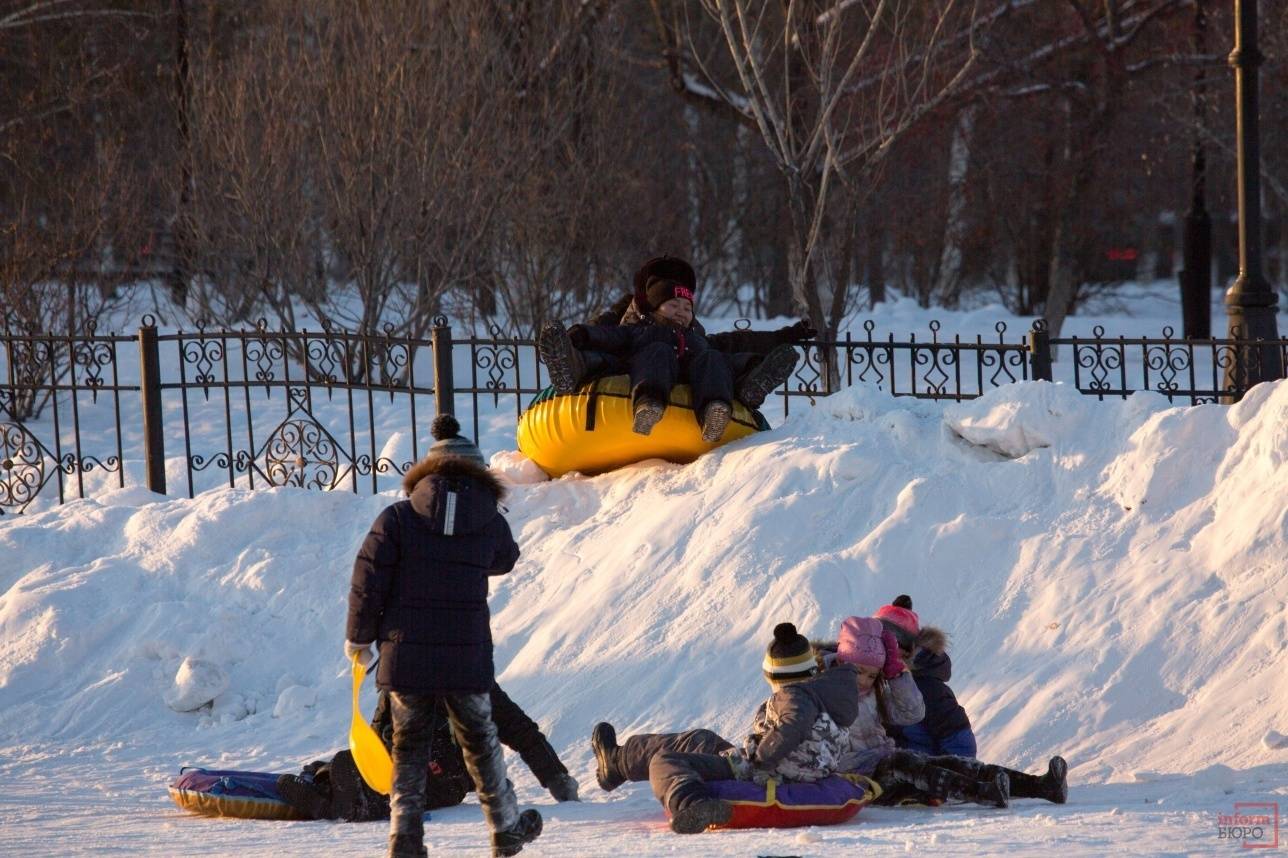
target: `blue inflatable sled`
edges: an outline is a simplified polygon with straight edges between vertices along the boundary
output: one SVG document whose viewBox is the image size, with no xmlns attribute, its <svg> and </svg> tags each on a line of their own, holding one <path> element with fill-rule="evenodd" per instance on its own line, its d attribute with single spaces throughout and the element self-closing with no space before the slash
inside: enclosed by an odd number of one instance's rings
<svg viewBox="0 0 1288 858">
<path fill-rule="evenodd" d="M 182 767 L 178 778 L 169 786 L 169 795 L 179 808 L 206 816 L 269 820 L 307 820 L 279 794 L 276 785 L 279 774 L 225 770 L 211 770 L 192 767 Z"/>
</svg>

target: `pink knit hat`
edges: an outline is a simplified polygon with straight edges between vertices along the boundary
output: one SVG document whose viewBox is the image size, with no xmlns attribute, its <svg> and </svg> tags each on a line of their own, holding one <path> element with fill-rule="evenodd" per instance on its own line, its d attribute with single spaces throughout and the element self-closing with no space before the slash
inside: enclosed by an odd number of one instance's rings
<svg viewBox="0 0 1288 858">
<path fill-rule="evenodd" d="M 917 635 L 920 631 L 919 618 L 916 612 L 912 610 L 912 602 L 910 597 L 906 595 L 899 595 L 893 602 L 878 609 L 874 615 L 877 619 L 882 620 L 895 635 L 900 645 L 906 649 L 912 649 Z"/>
<path fill-rule="evenodd" d="M 884 667 L 886 659 L 886 652 L 882 637 L 883 626 L 881 620 L 871 617 L 856 617 L 852 616 L 843 621 L 840 632 L 837 655 L 839 661 L 856 665 L 880 669 Z"/>
</svg>

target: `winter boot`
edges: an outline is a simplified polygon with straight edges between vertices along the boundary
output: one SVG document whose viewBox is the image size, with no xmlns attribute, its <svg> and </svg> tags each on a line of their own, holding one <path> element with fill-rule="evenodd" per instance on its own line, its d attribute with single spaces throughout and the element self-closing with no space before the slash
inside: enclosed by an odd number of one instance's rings
<svg viewBox="0 0 1288 858">
<path fill-rule="evenodd" d="M 787 382 L 799 359 L 799 354 L 791 345 L 779 345 L 767 354 L 758 365 L 745 374 L 735 387 L 735 397 L 750 409 L 759 409 L 770 392 Z"/>
<path fill-rule="evenodd" d="M 694 801 L 672 815 L 670 826 L 673 832 L 680 834 L 690 834 L 701 833 L 711 826 L 728 822 L 732 815 L 732 805 L 724 800 L 713 798 L 705 798 Z"/>
<path fill-rule="evenodd" d="M 664 403 L 648 395 L 641 395 L 636 397 L 633 408 L 634 417 L 632 431 L 637 434 L 646 436 L 650 434 L 654 427 L 662 418 L 666 407 Z"/>
<path fill-rule="evenodd" d="M 428 854 L 423 842 L 423 838 L 400 834 L 390 835 L 388 858 L 428 858 Z"/>
<path fill-rule="evenodd" d="M 596 779 L 599 785 L 605 792 L 611 792 L 625 782 L 625 778 L 619 774 L 616 759 L 619 748 L 616 742 L 615 728 L 607 722 L 600 722 L 592 729 L 591 744 L 597 763 Z"/>
<path fill-rule="evenodd" d="M 549 793 L 559 802 L 579 802 L 579 784 L 571 775 L 564 773 L 552 779 L 548 786 Z"/>
<path fill-rule="evenodd" d="M 491 835 L 492 851 L 494 858 L 517 855 L 522 849 L 524 845 L 533 841 L 542 833 L 543 821 L 538 811 L 529 809 L 522 812 L 514 826 L 503 831 L 495 832 Z"/>
<path fill-rule="evenodd" d="M 1050 759 L 1047 773 L 1042 776 L 1036 776 L 1025 773 L 1006 770 L 1011 782 L 1012 796 L 1019 798 L 1041 798 L 1060 805 L 1067 801 L 1067 763 L 1061 756 L 1055 756 Z"/>
<path fill-rule="evenodd" d="M 730 404 L 720 401 L 712 401 L 705 406 L 702 416 L 702 440 L 707 443 L 715 443 L 719 441 L 725 432 L 731 416 L 732 410 Z"/>
<path fill-rule="evenodd" d="M 1067 762 L 1061 757 L 1057 756 L 1050 759 L 1047 774 L 1040 776 L 1033 775 L 993 765 L 983 766 L 980 777 L 988 780 L 998 771 L 1004 772 L 1009 778 L 1012 798 L 1038 798 L 1062 805 L 1067 801 Z"/>
<path fill-rule="evenodd" d="M 1041 797 L 1053 803 L 1062 804 L 1066 803 L 1068 794 L 1067 781 L 1067 762 L 1060 756 L 1055 756 L 1050 759 L 1047 773 L 1043 778 L 1044 793 Z"/>
<path fill-rule="evenodd" d="M 1004 808 L 1009 805 L 1010 786 L 1006 771 L 999 769 L 989 778 L 977 781 L 956 772 L 928 764 L 915 785 L 924 790 L 929 798 L 944 801 L 967 801 Z"/>
<path fill-rule="evenodd" d="M 331 797 L 328 792 L 309 780 L 290 774 L 282 774 L 276 781 L 277 790 L 289 805 L 309 819 L 315 820 L 328 818 Z"/>
<path fill-rule="evenodd" d="M 537 339 L 538 352 L 542 361 L 545 365 L 553 387 L 560 395 L 575 392 L 585 374 L 586 366 L 580 351 L 572 343 L 562 323 L 552 322 L 542 327 Z"/>
</svg>

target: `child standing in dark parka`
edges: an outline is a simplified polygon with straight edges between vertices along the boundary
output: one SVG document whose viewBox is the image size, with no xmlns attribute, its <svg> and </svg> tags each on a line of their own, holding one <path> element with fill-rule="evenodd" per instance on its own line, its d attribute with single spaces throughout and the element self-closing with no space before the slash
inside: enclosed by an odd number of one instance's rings
<svg viewBox="0 0 1288 858">
<path fill-rule="evenodd" d="M 435 420 L 432 432 L 437 441 L 426 458 L 408 470 L 402 486 L 410 498 L 390 505 L 377 517 L 356 558 L 352 575 L 345 652 L 369 664 L 373 642 L 379 647 L 378 687 L 388 690 L 393 727 L 393 780 L 389 858 L 427 855 L 423 841 L 423 814 L 434 710 L 442 701 L 490 827 L 493 856 L 512 856 L 540 834 L 543 821 L 535 809 L 519 812 L 491 715 L 489 692 L 495 680 L 488 604 L 488 576 L 510 572 L 520 552 L 497 505 L 505 493 L 501 484 L 488 470 L 476 446 L 460 436 L 456 419 L 444 414 Z"/>
</svg>

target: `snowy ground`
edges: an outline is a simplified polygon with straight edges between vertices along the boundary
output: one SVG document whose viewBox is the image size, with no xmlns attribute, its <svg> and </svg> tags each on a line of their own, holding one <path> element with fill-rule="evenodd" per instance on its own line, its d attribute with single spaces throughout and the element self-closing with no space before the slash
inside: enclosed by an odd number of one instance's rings
<svg viewBox="0 0 1288 858">
<path fill-rule="evenodd" d="M 686 468 L 652 461 L 599 477 L 540 481 L 498 435 L 484 446 L 514 485 L 507 507 L 525 555 L 491 596 L 501 683 L 545 728 L 583 786 L 585 804 L 555 806 L 519 763 L 512 768 L 523 801 L 541 807 L 547 831 L 524 855 L 840 855 L 860 850 L 980 854 L 1219 854 L 1240 845 L 1218 838 L 1218 817 L 1243 802 L 1288 802 L 1288 381 L 1256 388 L 1240 406 L 1173 407 L 1152 393 L 1102 404 L 1058 384 L 1016 384 L 962 405 L 896 399 L 859 387 L 794 414 L 775 430 L 729 445 Z M 188 500 L 127 488 L 0 522 L 0 854 L 372 855 L 383 849 L 384 826 L 208 820 L 179 813 L 164 792 L 182 764 L 288 772 L 341 746 L 347 722 L 347 675 L 340 649 L 350 560 L 371 520 L 392 495 L 217 489 Z M 832 828 L 677 837 L 643 784 L 607 795 L 596 789 L 587 737 L 595 720 L 612 720 L 624 732 L 706 726 L 740 737 L 765 689 L 757 665 L 774 623 L 789 619 L 816 637 L 831 636 L 845 615 L 870 613 L 902 591 L 911 594 L 924 621 L 951 632 L 956 692 L 973 718 L 983 758 L 1037 771 L 1054 752 L 1070 759 L 1070 804 L 1018 801 L 1012 808 L 866 809 L 850 824 Z M 427 833 L 432 850 L 481 855 L 485 831 L 474 803 L 435 813 Z M 201 691 L 194 664 L 215 700 L 192 713 L 166 705 Z"/>
<path fill-rule="evenodd" d="M 527 778 L 519 797 L 540 809 L 546 822 L 542 837 L 522 852 L 526 856 L 793 856 L 812 857 L 876 854 L 1049 856 L 1056 855 L 1245 855 L 1235 842 L 1218 839 L 1218 814 L 1230 814 L 1236 800 L 1285 801 L 1288 766 L 1275 765 L 1237 773 L 1219 770 L 1210 776 L 1172 775 L 1139 783 L 1075 784 L 1069 805 L 1056 806 L 1034 800 L 1020 801 L 1006 811 L 963 806 L 932 809 L 867 808 L 845 826 L 715 833 L 681 838 L 671 833 L 646 784 L 632 785 L 606 797 L 593 791 L 582 805 L 556 805 Z M 7 855 L 123 855 L 366 856 L 382 854 L 388 823 L 264 822 L 203 818 L 179 812 L 164 795 L 164 784 L 173 773 L 158 761 L 157 749 L 142 745 L 98 750 L 26 747 L 18 758 L 5 754 L 0 773 L 7 786 L 0 798 L 0 851 Z M 472 798 L 463 806 L 434 812 L 426 827 L 429 854 L 484 855 L 486 839 L 480 811 Z M 96 784 L 88 790 L 70 790 L 69 781 Z"/>
</svg>

